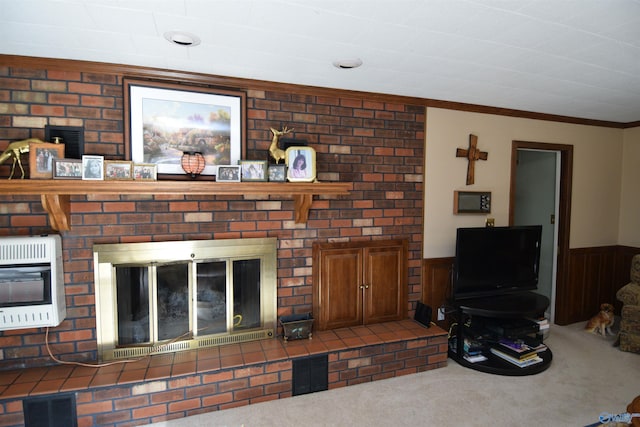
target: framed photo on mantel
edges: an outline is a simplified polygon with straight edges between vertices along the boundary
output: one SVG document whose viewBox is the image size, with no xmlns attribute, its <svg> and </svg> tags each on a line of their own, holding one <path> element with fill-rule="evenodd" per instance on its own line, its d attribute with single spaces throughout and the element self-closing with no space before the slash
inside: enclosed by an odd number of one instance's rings
<svg viewBox="0 0 640 427">
<path fill-rule="evenodd" d="M 313 182 L 316 178 L 316 153 L 313 148 L 304 146 L 299 146 L 297 147 L 289 147 L 286 151 L 287 177 L 288 181 L 295 182 Z"/>
<path fill-rule="evenodd" d="M 29 144 L 29 177 L 32 179 L 53 179 L 53 167 L 54 159 L 60 159 L 64 158 L 64 144 L 44 143 L 35 143 L 33 142 Z"/>
</svg>

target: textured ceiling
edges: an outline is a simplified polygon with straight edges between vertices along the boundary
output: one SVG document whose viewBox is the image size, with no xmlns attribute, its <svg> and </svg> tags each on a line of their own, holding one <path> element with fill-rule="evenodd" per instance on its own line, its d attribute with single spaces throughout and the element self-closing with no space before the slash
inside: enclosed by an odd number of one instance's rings
<svg viewBox="0 0 640 427">
<path fill-rule="evenodd" d="M 334 0 L 59 0 L 0 0 L 0 54 L 72 59 L 144 66 L 260 80 L 408 96 L 624 123 L 640 121 L 640 0 L 376 0 L 364 1 Z M 203 43 L 195 47 L 180 47 L 165 40 L 163 33 L 174 30 L 188 31 L 198 36 Z M 333 67 L 334 60 L 361 58 L 363 66 L 347 70 Z"/>
</svg>

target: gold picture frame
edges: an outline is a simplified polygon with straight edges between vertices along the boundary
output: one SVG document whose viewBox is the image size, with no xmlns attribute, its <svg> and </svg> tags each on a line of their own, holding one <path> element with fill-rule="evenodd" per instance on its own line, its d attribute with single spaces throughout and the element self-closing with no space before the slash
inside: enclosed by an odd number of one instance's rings
<svg viewBox="0 0 640 427">
<path fill-rule="evenodd" d="M 104 180 L 133 180 L 132 167 L 133 163 L 130 161 L 120 161 L 106 160 L 104 163 Z"/>
<path fill-rule="evenodd" d="M 285 153 L 285 161 L 287 165 L 287 180 L 291 182 L 312 182 L 316 180 L 316 151 L 312 147 L 304 146 L 293 146 L 288 148 Z"/>
<path fill-rule="evenodd" d="M 157 164 L 141 164 L 133 163 L 133 179 L 140 181 L 157 181 Z"/>
</svg>

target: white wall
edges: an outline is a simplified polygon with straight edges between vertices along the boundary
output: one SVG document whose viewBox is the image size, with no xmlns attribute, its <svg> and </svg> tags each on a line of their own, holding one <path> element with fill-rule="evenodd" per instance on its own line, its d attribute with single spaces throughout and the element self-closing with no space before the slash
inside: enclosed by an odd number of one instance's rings
<svg viewBox="0 0 640 427">
<path fill-rule="evenodd" d="M 627 246 L 640 247 L 640 127 L 630 129 L 624 131 L 622 170 L 622 199 L 620 213 L 619 244 Z"/>
<path fill-rule="evenodd" d="M 574 248 L 613 245 L 618 244 L 621 197 L 623 138 L 623 130 L 552 122 L 433 108 L 428 108 L 426 116 L 424 252 L 423 258 L 452 257 L 455 251 L 455 231 L 457 227 L 484 226 L 486 216 L 495 218 L 497 227 L 508 225 L 509 192 L 510 188 L 511 145 L 513 140 L 574 145 L 573 184 L 570 247 Z M 453 194 L 454 190 L 481 191 L 492 191 L 492 214 L 488 215 L 453 215 Z M 467 159 L 455 157 L 456 148 L 467 148 L 470 133 L 478 136 L 478 148 L 488 152 L 488 161 L 476 161 L 474 185 L 466 186 Z M 635 138 L 636 144 L 624 144 L 625 149 L 638 151 L 637 142 L 639 138 Z"/>
</svg>

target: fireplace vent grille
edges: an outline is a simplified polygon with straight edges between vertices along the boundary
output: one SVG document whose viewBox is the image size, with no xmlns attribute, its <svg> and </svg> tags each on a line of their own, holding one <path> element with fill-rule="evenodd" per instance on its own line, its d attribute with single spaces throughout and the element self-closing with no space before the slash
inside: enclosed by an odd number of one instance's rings
<svg viewBox="0 0 640 427">
<path fill-rule="evenodd" d="M 150 347 L 120 348 L 111 350 L 104 352 L 103 356 L 105 360 L 142 357 L 155 354 L 171 353 L 180 351 L 211 347 L 228 344 L 239 343 L 274 337 L 274 331 L 270 329 L 254 331 L 229 335 L 208 337 L 172 343 Z"/>
<path fill-rule="evenodd" d="M 267 330 L 262 330 L 216 337 L 206 337 L 198 340 L 198 348 L 204 348 L 214 346 L 237 343 L 256 340 L 264 339 L 273 337 L 273 330 L 269 329 Z"/>
</svg>

